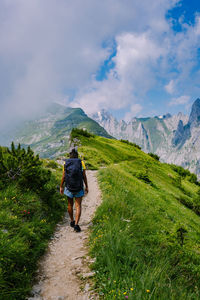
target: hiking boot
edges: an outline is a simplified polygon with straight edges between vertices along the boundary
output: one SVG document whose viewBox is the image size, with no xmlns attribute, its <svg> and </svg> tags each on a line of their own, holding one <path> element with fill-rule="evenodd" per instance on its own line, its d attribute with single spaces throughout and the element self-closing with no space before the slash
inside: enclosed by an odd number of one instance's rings
<svg viewBox="0 0 200 300">
<path fill-rule="evenodd" d="M 74 227 L 74 231 L 79 232 L 81 231 L 81 229 L 79 225 L 75 225 Z"/>
<path fill-rule="evenodd" d="M 74 228 L 75 226 L 75 221 L 71 221 L 70 224 L 70 226 Z"/>
</svg>

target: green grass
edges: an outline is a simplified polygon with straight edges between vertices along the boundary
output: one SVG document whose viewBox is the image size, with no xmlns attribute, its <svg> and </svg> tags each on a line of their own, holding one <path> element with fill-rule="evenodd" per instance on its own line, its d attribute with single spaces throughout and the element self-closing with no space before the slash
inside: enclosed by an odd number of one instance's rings
<svg viewBox="0 0 200 300">
<path fill-rule="evenodd" d="M 49 239 L 52 235 L 56 225 L 62 218 L 66 209 L 66 200 L 60 196 L 55 187 L 59 182 L 56 176 L 61 172 L 60 167 L 54 162 L 46 162 L 42 164 L 38 158 L 34 156 L 31 150 L 15 149 L 13 144 L 12 150 L 4 149 L 0 149 L 0 167 L 0 264 L 0 300 L 16 300 L 26 299 L 32 287 L 38 260 L 46 249 Z M 55 175 L 44 167 L 45 163 L 50 169 L 55 171 Z M 7 175 L 12 172 L 12 177 Z"/>
<path fill-rule="evenodd" d="M 103 166 L 107 166 L 113 163 L 117 163 L 120 161 L 130 160 L 134 160 L 141 156 L 141 152 L 138 148 L 138 146 L 131 143 L 129 144 L 125 143 L 124 141 L 120 142 L 117 140 L 111 139 L 107 139 L 102 137 L 96 136 L 92 136 L 89 138 L 85 136 L 81 135 L 75 136 L 80 140 L 79 147 L 79 153 L 81 158 L 85 161 L 86 165 L 89 169 L 97 169 Z"/>
<path fill-rule="evenodd" d="M 86 163 L 88 169 L 99 169 L 98 177 L 102 193 L 102 205 L 98 208 L 94 218 L 90 236 L 90 254 L 97 259 L 92 266 L 96 273 L 94 285 L 97 291 L 102 299 L 167 299 L 199 299 L 200 265 L 200 224 L 199 220 L 200 208 L 200 187 L 194 176 L 180 168 L 172 165 L 164 164 L 144 153 L 135 144 L 84 134 L 80 131 L 76 136 L 79 140 L 79 152 Z M 7 172 L 2 169 L 0 203 L 0 299 L 4 300 L 25 299 L 30 290 L 39 258 L 45 251 L 48 241 L 54 230 L 56 224 L 62 217 L 65 210 L 65 201 L 56 191 L 56 186 L 60 181 L 63 169 L 55 161 L 43 160 L 43 165 L 36 165 L 38 172 L 28 164 L 37 161 L 29 150 L 24 157 L 23 151 L 14 149 L 10 155 L 4 147 L 2 153 L 6 168 L 14 167 L 18 170 L 17 160 L 18 155 L 23 154 L 19 160 L 20 164 L 26 156 L 28 160 L 19 167 L 25 170 L 31 168 L 22 177 L 15 180 L 6 178 Z M 37 174 L 48 177 L 48 182 L 42 188 L 34 185 L 37 181 Z M 26 180 L 31 171 L 33 177 L 31 182 Z M 44 167 L 49 169 L 53 175 L 44 170 Z M 30 183 L 35 188 L 28 188 Z"/>
<path fill-rule="evenodd" d="M 124 162 L 117 166 L 112 166 L 100 171 L 99 178 L 103 195 L 103 203 L 97 211 L 91 236 L 91 254 L 97 258 L 94 268 L 97 272 L 96 280 L 96 286 L 104 295 L 105 299 L 114 299 L 113 294 L 118 299 L 122 299 L 123 293 L 127 292 L 130 299 L 200 299 L 198 290 L 200 279 L 199 239 L 200 233 L 199 218 L 192 210 L 188 209 L 177 200 L 177 196 L 185 195 L 180 189 L 172 186 L 169 181 L 166 186 L 164 175 L 161 170 L 157 171 L 151 167 L 149 174 L 152 185 L 148 184 L 134 176 L 135 168 L 141 166 Z M 187 232 L 183 234 L 183 242 L 179 233 L 183 229 Z M 132 293 L 131 288 L 135 288 Z M 145 292 L 150 289 L 150 293 Z"/>
<path fill-rule="evenodd" d="M 102 204 L 97 210 L 93 222 L 90 239 L 91 255 L 97 259 L 92 266 L 96 273 L 95 280 L 95 288 L 102 299 L 160 299 L 199 299 L 200 277 L 200 227 L 199 210 L 200 200 L 199 185 L 191 182 L 190 176 L 181 173 L 181 170 L 175 170 L 174 166 L 161 163 L 133 146 L 114 140 L 109 140 L 97 137 L 88 138 L 79 136 L 81 146 L 79 150 L 90 168 L 99 168 L 103 165 L 108 167 L 99 170 L 98 178 L 102 192 Z"/>
<path fill-rule="evenodd" d="M 0 199 L 0 291 L 1 289 L 0 299 L 4 300 L 19 299 L 25 299 L 31 289 L 32 283 L 37 266 L 37 262 L 39 258 L 45 251 L 48 241 L 54 230 L 55 226 L 61 219 L 65 210 L 65 200 L 59 197 L 54 197 L 54 203 L 48 203 L 48 198 L 45 202 L 41 200 L 37 193 L 30 191 L 23 191 L 16 185 L 14 184 L 9 186 L 1 192 Z"/>
</svg>

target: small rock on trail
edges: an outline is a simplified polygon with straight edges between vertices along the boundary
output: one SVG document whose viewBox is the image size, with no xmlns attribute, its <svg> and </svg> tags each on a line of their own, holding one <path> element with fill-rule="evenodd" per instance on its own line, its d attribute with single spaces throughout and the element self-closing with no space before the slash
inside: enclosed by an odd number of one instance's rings
<svg viewBox="0 0 200 300">
<path fill-rule="evenodd" d="M 67 212 L 62 224 L 58 224 L 58 225 L 53 238 L 50 242 L 47 252 L 41 260 L 39 264 L 39 273 L 38 278 L 39 282 L 34 286 L 32 291 L 33 295 L 28 300 L 77 300 L 97 299 L 97 296 L 94 297 L 90 292 L 90 284 L 86 281 L 93 275 L 87 264 L 88 260 L 86 243 L 88 236 L 88 228 L 91 224 L 91 220 L 97 207 L 98 207 L 101 201 L 101 196 L 96 177 L 96 171 L 87 171 L 87 175 L 89 188 L 89 193 L 83 198 L 82 205 L 82 215 L 79 223 L 82 231 L 80 233 L 76 233 L 69 225 L 69 218 Z M 81 281 L 80 277 L 85 278 L 86 282 Z"/>
</svg>

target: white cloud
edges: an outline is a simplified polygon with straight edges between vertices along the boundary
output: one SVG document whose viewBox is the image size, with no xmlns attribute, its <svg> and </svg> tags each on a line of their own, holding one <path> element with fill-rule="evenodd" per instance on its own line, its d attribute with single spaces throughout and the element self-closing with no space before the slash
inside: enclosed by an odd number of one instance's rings
<svg viewBox="0 0 200 300">
<path fill-rule="evenodd" d="M 188 86 L 186 82 L 189 82 L 191 78 L 194 79 L 194 77 L 190 75 L 192 70 L 198 63 L 198 51 L 200 44 L 200 18 L 197 14 L 194 25 L 182 24 L 184 30 L 178 33 L 174 34 L 174 33 L 170 36 L 171 40 L 170 52 L 169 52 L 171 60 L 171 67 L 176 68 L 177 74 L 177 84 L 179 84 L 179 88 Z"/>
<path fill-rule="evenodd" d="M 132 87 L 126 82 L 115 77 L 115 73 L 111 71 L 107 79 L 102 82 L 94 80 L 92 84 L 86 89 L 82 90 L 75 100 L 71 104 L 72 106 L 77 107 L 82 107 L 86 112 L 90 114 L 102 109 L 102 108 L 109 109 L 111 108 L 116 109 L 120 109 L 126 107 L 130 102 L 133 98 L 132 91 Z"/>
<path fill-rule="evenodd" d="M 191 74 L 193 67 L 198 64 L 197 52 L 200 42 L 199 27 L 200 29 L 200 19 L 197 17 L 194 25 L 189 25 L 183 24 L 184 32 L 176 33 L 170 29 L 162 35 L 154 35 L 154 31 L 150 29 L 144 32 L 128 32 L 122 33 L 116 36 L 116 55 L 113 59 L 115 66 L 106 79 L 102 82 L 98 83 L 93 80 L 90 85 L 92 92 L 88 89 L 78 95 L 76 105 L 81 105 L 85 110 L 90 112 L 103 108 L 113 108 L 118 109 L 124 107 L 129 107 L 129 113 L 125 115 L 125 118 L 131 119 L 131 112 L 130 108 L 133 103 L 137 103 L 145 98 L 146 94 L 150 89 L 160 85 L 164 89 L 170 94 L 174 96 L 169 105 L 171 106 L 188 104 L 190 97 L 188 96 L 177 97 L 181 90 L 186 93 L 194 91 L 195 78 Z M 168 85 L 162 86 L 162 79 L 169 79 Z M 200 78 L 197 71 L 196 77 Z M 169 80 L 170 77 L 175 77 Z"/>
<path fill-rule="evenodd" d="M 114 60 L 116 64 L 116 71 L 120 77 L 126 78 L 126 80 L 131 81 L 137 90 L 141 89 L 143 92 L 149 89 L 152 85 L 154 81 L 154 76 L 152 76 L 154 66 L 156 69 L 158 60 L 163 54 L 164 56 L 165 49 L 161 47 L 153 37 L 152 37 L 150 32 L 146 32 L 138 34 L 132 33 L 127 33 L 120 35 L 116 37 L 117 45 L 117 54 Z"/>
<path fill-rule="evenodd" d="M 70 95 L 76 94 L 75 100 L 70 105 L 83 107 L 88 113 L 103 108 L 121 109 L 125 108 L 134 114 L 131 108 L 135 105 L 143 105 L 142 101 L 150 89 L 158 85 L 163 88 L 162 79 L 170 81 L 165 89 L 175 97 L 182 90 L 185 96 L 192 85 L 191 70 L 196 64 L 196 53 L 200 40 L 200 18 L 197 14 L 195 25 L 181 24 L 185 27 L 183 32 L 177 33 L 170 29 L 170 25 L 166 19 L 166 12 L 176 4 L 179 0 L 152 0 L 149 6 L 149 0 L 103 0 L 99 1 L 95 0 L 62 0 L 58 1 L 54 0 L 1 0 L 0 5 L 0 78 L 1 82 L 0 97 L 1 106 L 0 120 L 11 118 L 15 115 L 31 113 L 44 103 L 62 99 L 67 99 L 65 104 L 69 104 Z M 98 69 L 109 56 L 112 49 L 112 39 L 116 42 L 116 55 L 112 60 L 115 65 L 104 81 L 95 81 L 95 75 Z M 174 86 L 170 79 L 174 77 Z"/>
<path fill-rule="evenodd" d="M 137 98 L 142 98 L 149 89 L 155 84 L 156 80 L 153 70 L 154 68 L 158 67 L 158 60 L 165 54 L 165 49 L 160 47 L 155 40 L 153 40 L 150 34 L 147 32 L 142 34 L 124 33 L 116 37 L 117 49 L 117 53 L 113 60 L 115 64 L 115 68 L 109 72 L 107 79 L 100 82 L 93 80 L 88 89 L 81 91 L 79 95 L 77 95 L 76 101 L 71 105 L 83 107 L 88 113 L 92 113 L 103 108 L 110 109 L 118 109 L 126 107 L 135 107 L 133 103 L 139 100 Z M 131 114 L 135 112 L 131 110 Z"/>
<path fill-rule="evenodd" d="M 172 98 L 172 99 L 169 104 L 170 106 L 177 105 L 184 105 L 188 104 L 189 100 L 190 100 L 190 96 L 184 95 L 181 96 L 177 98 Z"/>
<path fill-rule="evenodd" d="M 99 1 L 95 0 L 75 0 L 71 1 L 39 0 L 1 0 L 0 5 L 0 78 L 2 85 L 0 93 L 1 108 L 6 105 L 7 111 L 16 113 L 16 108 L 20 111 L 31 111 L 39 106 L 44 102 L 63 97 L 75 90 L 82 90 L 89 85 L 92 74 L 95 74 L 99 67 L 108 56 L 110 52 L 109 46 L 105 48 L 101 45 L 107 40 L 122 36 L 129 32 L 134 33 L 135 39 L 148 28 L 157 35 L 168 30 L 168 24 L 165 18 L 165 12 L 175 4 L 173 0 L 160 1 L 154 0 L 149 6 L 149 0 L 140 1 L 104 0 Z M 118 90 L 121 91 L 123 86 L 128 84 L 120 82 Z M 116 80 L 112 80 L 116 89 Z M 1 118 L 5 114 L 1 109 Z M 110 99 L 115 106 L 114 99 Z M 102 90 L 107 88 L 102 86 Z"/>
<path fill-rule="evenodd" d="M 169 94 L 173 94 L 174 93 L 176 89 L 175 88 L 175 81 L 174 80 L 170 80 L 168 84 L 166 86 L 165 84 L 165 89 Z"/>
<path fill-rule="evenodd" d="M 136 103 L 132 105 L 129 112 L 126 113 L 124 119 L 126 122 L 129 122 L 132 118 L 137 116 L 140 111 L 141 113 L 141 111 L 143 107 L 139 104 Z"/>
</svg>

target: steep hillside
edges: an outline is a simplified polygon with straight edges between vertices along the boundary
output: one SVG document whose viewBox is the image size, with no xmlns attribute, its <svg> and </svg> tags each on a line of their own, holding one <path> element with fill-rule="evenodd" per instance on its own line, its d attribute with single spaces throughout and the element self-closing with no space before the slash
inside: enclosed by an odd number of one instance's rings
<svg viewBox="0 0 200 300">
<path fill-rule="evenodd" d="M 0 300 L 21 300 L 27 299 L 32 286 L 32 282 L 36 272 L 38 260 L 44 252 L 47 246 L 49 239 L 53 233 L 56 225 L 62 218 L 66 209 L 66 200 L 57 193 L 57 183 L 55 177 L 50 170 L 44 167 L 42 162 L 39 157 L 34 155 L 33 151 L 29 148 L 26 150 L 19 147 L 15 148 L 12 143 L 11 150 L 0 147 Z M 50 165 L 55 167 L 55 163 Z"/>
<path fill-rule="evenodd" d="M 40 154 L 40 157 L 47 157 L 51 158 L 57 156 L 62 153 L 66 152 L 69 146 L 69 135 L 72 129 L 76 127 L 79 128 L 84 128 L 94 134 L 106 137 L 111 137 L 97 122 L 87 116 L 82 109 L 78 108 L 70 108 L 54 103 L 48 107 L 45 111 L 41 112 L 39 116 L 35 117 L 31 120 L 24 122 L 17 127 L 8 132 L 4 132 L 0 134 L 0 143 L 3 145 L 10 145 L 11 141 L 13 141 L 16 143 L 20 143 L 25 147 L 30 146 L 35 152 Z"/>
<path fill-rule="evenodd" d="M 143 152 L 134 145 L 123 142 L 92 136 L 88 137 L 73 133 L 79 140 L 81 145 L 79 150 L 89 167 L 97 168 L 106 164 L 107 168 L 101 168 L 99 172 L 99 180 L 103 195 L 103 202 L 97 211 L 94 218 L 90 243 L 91 253 L 96 259 L 93 267 L 96 272 L 95 283 L 98 292 L 105 299 L 199 299 L 200 267 L 200 246 L 199 242 L 200 232 L 200 188 L 195 176 L 182 168 L 162 163 Z"/>
</svg>

